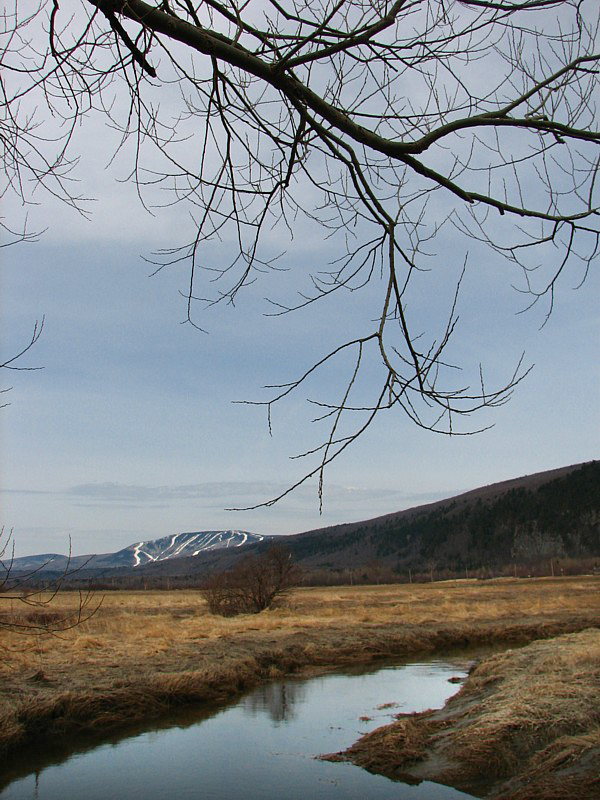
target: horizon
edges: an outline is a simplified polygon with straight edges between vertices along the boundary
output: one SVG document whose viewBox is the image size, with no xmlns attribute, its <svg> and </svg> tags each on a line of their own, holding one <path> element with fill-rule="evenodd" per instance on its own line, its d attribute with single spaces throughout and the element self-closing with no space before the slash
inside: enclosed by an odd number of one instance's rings
<svg viewBox="0 0 600 800">
<path fill-rule="evenodd" d="M 592 458 L 591 460 L 574 464 L 565 465 L 540 472 L 525 474 L 467 489 L 456 494 L 452 494 L 425 502 L 367 518 L 356 519 L 341 523 L 336 523 L 300 531 L 296 531 L 285 534 L 265 534 L 260 531 L 251 531 L 244 528 L 217 528 L 203 529 L 199 528 L 172 532 L 150 538 L 143 538 L 132 541 L 113 550 L 80 553 L 73 551 L 69 554 L 73 557 L 101 556 L 116 553 L 142 543 L 146 543 L 178 536 L 198 533 L 231 531 L 276 538 L 303 534 L 324 528 L 334 527 L 340 525 L 368 522 L 390 514 L 398 513 L 424 507 L 485 489 L 526 479 L 542 474 L 574 469 L 598 461 Z M 65 557 L 69 555 L 68 549 L 64 552 L 34 552 L 17 554 L 15 547 L 15 558 L 57 556 Z M 10 561 L 10 556 L 7 560 L 6 553 L 3 561 Z M 8 538 L 4 543 L 8 544 Z"/>
</svg>

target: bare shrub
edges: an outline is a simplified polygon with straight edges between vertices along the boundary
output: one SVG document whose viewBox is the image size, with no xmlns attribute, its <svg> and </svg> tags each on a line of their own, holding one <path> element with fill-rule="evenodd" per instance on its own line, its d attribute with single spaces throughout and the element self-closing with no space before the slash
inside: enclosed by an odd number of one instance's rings
<svg viewBox="0 0 600 800">
<path fill-rule="evenodd" d="M 243 613 L 258 613 L 272 606 L 273 602 L 287 593 L 291 587 L 298 583 L 300 570 L 291 560 L 291 555 L 287 549 L 279 545 L 271 545 L 265 553 L 260 555 L 249 555 L 244 558 L 231 570 L 213 575 L 206 583 L 203 593 L 211 613 L 226 616 L 232 616 Z"/>
<path fill-rule="evenodd" d="M 14 544 L 11 530 L 7 535 L 3 526 L 0 530 L 0 631 L 10 631 L 25 635 L 32 634 L 55 633 L 73 628 L 91 618 L 97 611 L 103 600 L 96 601 L 93 590 L 79 591 L 78 603 L 72 611 L 63 613 L 48 609 L 62 589 L 65 580 L 82 569 L 84 565 L 71 569 L 71 551 L 70 547 L 66 566 L 59 576 L 44 580 L 43 570 L 50 560 L 36 568 L 15 574 L 14 569 Z M 15 604 L 21 610 L 17 612 L 12 609 Z M 5 610 L 9 604 L 10 610 Z"/>
</svg>

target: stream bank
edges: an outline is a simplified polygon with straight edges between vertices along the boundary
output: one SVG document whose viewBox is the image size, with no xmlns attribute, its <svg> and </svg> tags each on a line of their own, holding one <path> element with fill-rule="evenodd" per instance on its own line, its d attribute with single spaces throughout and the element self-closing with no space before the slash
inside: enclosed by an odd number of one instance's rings
<svg viewBox="0 0 600 800">
<path fill-rule="evenodd" d="M 364 663 L 390 657 L 405 659 L 411 656 L 444 652 L 451 649 L 527 642 L 589 627 L 591 615 L 539 616 L 514 621 L 501 620 L 464 622 L 451 624 L 352 624 L 323 628 L 300 628 L 294 631 L 253 631 L 249 628 L 247 633 L 179 644 L 158 654 L 149 662 L 143 662 L 133 652 L 128 660 L 97 664 L 92 661 L 10 672 L 3 681 L 0 693 L 0 755 L 67 734 L 111 730 L 130 725 L 133 721 L 157 719 L 170 709 L 190 704 L 222 703 L 259 684 L 289 674 L 314 674 L 350 664 Z"/>
<path fill-rule="evenodd" d="M 497 800 L 557 800 L 568 797 L 578 800 L 598 800 L 600 794 L 600 630 L 595 628 L 543 641 L 536 641 L 518 650 L 509 650 L 490 657 L 475 666 L 461 690 L 448 701 L 443 709 L 399 716 L 396 721 L 364 736 L 345 751 L 326 757 L 330 760 L 349 761 L 370 771 L 401 780 L 430 780 L 440 782 L 476 795 Z"/>
</svg>

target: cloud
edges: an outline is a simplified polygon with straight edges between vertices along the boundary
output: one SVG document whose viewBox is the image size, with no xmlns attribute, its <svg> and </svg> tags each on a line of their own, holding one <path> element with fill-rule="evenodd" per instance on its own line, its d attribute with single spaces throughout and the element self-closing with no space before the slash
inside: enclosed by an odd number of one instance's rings
<svg viewBox="0 0 600 800">
<path fill-rule="evenodd" d="M 233 481 L 205 482 L 194 484 L 153 485 L 134 484 L 107 481 L 74 485 L 60 490 L 34 490 L 18 488 L 0 488 L 0 492 L 11 494 L 57 495 L 70 498 L 77 506 L 112 506 L 141 508 L 149 506 L 167 508 L 175 502 L 204 501 L 210 506 L 212 501 L 217 505 L 246 502 L 260 502 L 280 494 L 288 488 L 288 483 L 268 481 Z M 408 492 L 396 488 L 382 487 L 347 486 L 336 484 L 325 484 L 325 495 L 327 503 L 354 505 L 372 501 L 394 501 L 415 504 L 428 503 L 456 494 L 460 491 Z M 293 497 L 302 504 L 315 502 L 315 487 L 308 484 L 295 489 Z"/>
<path fill-rule="evenodd" d="M 41 495 L 54 494 L 51 490 L 25 489 L 17 488 L 19 489 L 14 489 L 4 488 L 0 487 L 0 493 L 15 494 L 37 495 Z"/>
<path fill-rule="evenodd" d="M 282 482 L 258 481 L 228 481 L 162 485 L 132 484 L 109 481 L 78 484 L 58 490 L 3 489 L 5 493 L 26 495 L 35 494 L 64 498 L 74 508 L 148 511 L 191 508 L 195 513 L 241 509 L 263 503 L 285 492 L 290 486 Z M 353 486 L 325 484 L 325 517 L 331 521 L 331 514 L 349 517 L 366 518 L 433 502 L 457 494 L 459 491 L 411 492 L 400 488 Z M 317 507 L 316 486 L 308 484 L 298 488 L 278 505 L 285 514 L 293 514 L 296 520 L 314 514 Z"/>
<path fill-rule="evenodd" d="M 225 505 L 260 502 L 280 494 L 287 488 L 287 484 L 267 481 L 223 481 L 219 482 L 205 482 L 196 484 L 162 485 L 158 486 L 112 482 L 104 482 L 80 484 L 70 487 L 63 492 L 84 505 L 136 506 L 140 504 L 164 507 L 174 502 L 186 502 L 203 501 L 207 504 Z M 408 498 L 403 492 L 396 489 L 359 487 L 330 484 L 326 488 L 326 496 L 328 503 L 343 504 L 354 504 L 383 499 L 391 500 L 397 498 L 399 503 Z M 315 487 L 305 486 L 295 491 L 295 500 L 315 502 Z"/>
</svg>

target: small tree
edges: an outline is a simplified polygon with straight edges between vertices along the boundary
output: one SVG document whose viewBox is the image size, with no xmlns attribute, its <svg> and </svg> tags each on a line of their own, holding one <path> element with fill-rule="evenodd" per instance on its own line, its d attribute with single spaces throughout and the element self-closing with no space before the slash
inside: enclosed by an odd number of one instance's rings
<svg viewBox="0 0 600 800">
<path fill-rule="evenodd" d="M 290 551 L 279 545 L 271 545 L 263 555 L 247 555 L 231 570 L 213 575 L 206 583 L 203 592 L 211 613 L 230 616 L 242 613 L 258 613 L 270 607 L 276 599 L 281 598 L 299 581 L 300 570 L 292 561 Z"/>
</svg>

